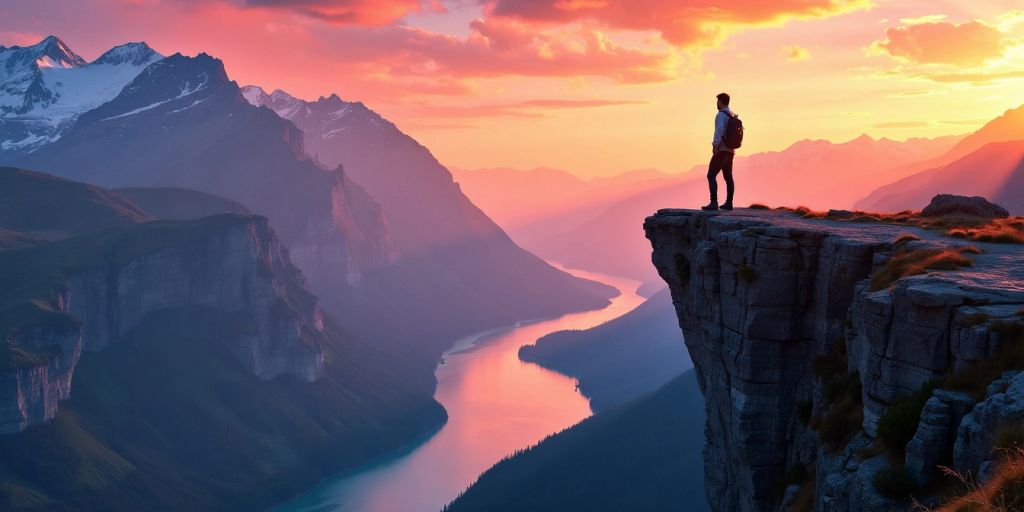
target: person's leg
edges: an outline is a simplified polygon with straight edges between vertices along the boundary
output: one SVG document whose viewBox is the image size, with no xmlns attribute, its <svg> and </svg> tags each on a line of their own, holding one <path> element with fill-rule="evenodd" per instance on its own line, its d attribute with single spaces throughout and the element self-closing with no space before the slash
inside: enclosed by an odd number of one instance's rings
<svg viewBox="0 0 1024 512">
<path fill-rule="evenodd" d="M 727 190 L 727 197 L 726 204 L 732 205 L 734 196 L 735 189 L 733 177 L 733 161 L 734 153 L 728 152 L 724 152 L 720 154 L 723 156 L 721 164 L 722 171 Z"/>
<path fill-rule="evenodd" d="M 721 166 L 719 160 L 719 155 L 717 152 L 711 159 L 709 163 L 709 167 L 707 175 L 709 187 L 710 199 L 710 205 L 717 205 L 717 175 L 721 169 Z"/>
</svg>

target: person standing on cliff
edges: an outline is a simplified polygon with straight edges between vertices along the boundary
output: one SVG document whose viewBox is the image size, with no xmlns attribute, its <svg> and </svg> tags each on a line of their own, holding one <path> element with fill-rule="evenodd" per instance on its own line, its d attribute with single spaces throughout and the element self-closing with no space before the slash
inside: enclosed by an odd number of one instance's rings
<svg viewBox="0 0 1024 512">
<path fill-rule="evenodd" d="M 701 209 L 707 211 L 722 209 L 727 210 L 732 210 L 735 189 L 733 177 L 733 161 L 736 149 L 741 146 L 743 134 L 743 127 L 738 115 L 730 110 L 730 96 L 724 92 L 717 95 L 717 113 L 715 119 L 715 127 L 712 145 L 713 149 L 707 176 L 709 185 L 710 197 L 710 203 Z M 727 189 L 727 201 L 719 206 L 717 193 L 718 189 L 717 176 L 719 172 L 723 174 Z"/>
</svg>

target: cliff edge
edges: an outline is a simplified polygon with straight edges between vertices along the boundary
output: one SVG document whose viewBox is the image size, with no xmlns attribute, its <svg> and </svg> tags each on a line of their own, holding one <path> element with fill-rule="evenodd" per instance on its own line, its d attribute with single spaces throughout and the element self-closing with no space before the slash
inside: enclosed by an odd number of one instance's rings
<svg viewBox="0 0 1024 512">
<path fill-rule="evenodd" d="M 975 473 L 991 465 L 998 430 L 1019 427 L 1024 416 L 1002 403 L 1013 401 L 1024 384 L 1010 372 L 988 379 L 1011 342 L 1019 341 L 1024 299 L 1024 255 L 1018 245 L 965 242 L 906 225 L 814 219 L 779 210 L 739 210 L 728 213 L 665 209 L 646 219 L 644 229 L 653 247 L 652 261 L 669 288 L 706 403 L 705 487 L 713 511 L 762 511 L 808 509 L 831 511 L 905 510 L 910 493 L 927 502 L 922 486 L 934 480 L 938 463 Z M 941 258 L 950 255 L 951 260 L 913 276 L 892 275 L 896 265 L 916 256 Z M 890 489 L 885 483 L 910 478 L 908 489 Z"/>
</svg>

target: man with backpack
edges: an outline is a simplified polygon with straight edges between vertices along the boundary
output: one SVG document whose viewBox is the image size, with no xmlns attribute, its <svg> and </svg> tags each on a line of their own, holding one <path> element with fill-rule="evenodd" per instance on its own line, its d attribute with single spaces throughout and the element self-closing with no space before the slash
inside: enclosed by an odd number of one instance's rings
<svg viewBox="0 0 1024 512">
<path fill-rule="evenodd" d="M 732 172 L 735 150 L 741 146 L 743 134 L 743 126 L 738 116 L 729 109 L 730 97 L 727 93 L 719 93 L 717 97 L 717 110 L 713 143 L 713 155 L 710 162 L 707 176 L 710 190 L 710 203 L 701 210 L 733 210 L 734 184 Z M 717 192 L 717 176 L 719 172 L 723 173 L 727 189 L 727 197 L 726 202 L 719 206 Z"/>
</svg>

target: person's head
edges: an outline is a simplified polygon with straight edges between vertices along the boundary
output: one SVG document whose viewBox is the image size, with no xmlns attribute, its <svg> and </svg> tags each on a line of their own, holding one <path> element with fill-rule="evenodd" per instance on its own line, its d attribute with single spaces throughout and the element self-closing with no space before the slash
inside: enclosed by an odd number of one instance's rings
<svg viewBox="0 0 1024 512">
<path fill-rule="evenodd" d="M 717 95 L 717 105 L 718 111 L 728 107 L 730 102 L 730 96 L 724 92 Z"/>
</svg>

